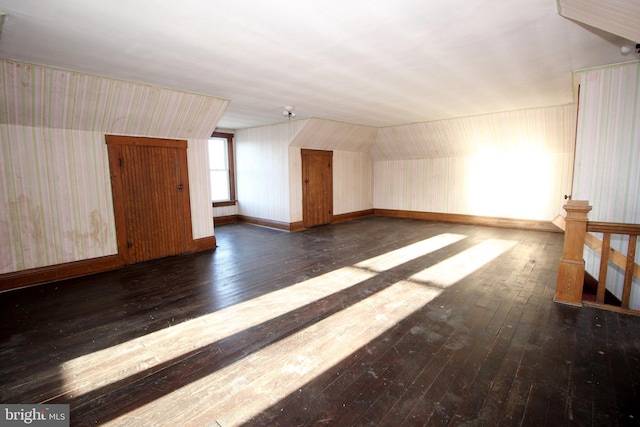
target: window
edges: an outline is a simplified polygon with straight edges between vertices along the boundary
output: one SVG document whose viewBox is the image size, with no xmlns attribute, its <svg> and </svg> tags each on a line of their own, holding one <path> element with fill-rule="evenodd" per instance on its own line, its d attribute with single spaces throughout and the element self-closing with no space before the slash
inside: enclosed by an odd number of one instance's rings
<svg viewBox="0 0 640 427">
<path fill-rule="evenodd" d="M 211 185 L 211 195 L 213 206 L 222 206 L 235 204 L 235 192 L 233 158 L 233 147 L 232 142 L 233 138 L 232 134 L 214 132 L 212 136 L 208 141 L 209 164 Z"/>
</svg>

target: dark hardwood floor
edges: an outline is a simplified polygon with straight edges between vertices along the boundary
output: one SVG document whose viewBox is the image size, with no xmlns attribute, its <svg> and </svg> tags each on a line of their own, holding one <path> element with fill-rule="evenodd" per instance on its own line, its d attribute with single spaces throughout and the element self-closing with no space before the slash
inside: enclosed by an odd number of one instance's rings
<svg viewBox="0 0 640 427">
<path fill-rule="evenodd" d="M 289 233 L 239 223 L 216 227 L 217 250 L 147 262 L 106 273 L 0 293 L 0 403 L 69 403 L 72 425 L 160 425 L 229 426 L 233 425 L 304 426 L 504 425 L 599 426 L 640 424 L 640 318 L 595 309 L 564 306 L 552 302 L 563 239 L 562 234 L 373 217 Z"/>
</svg>

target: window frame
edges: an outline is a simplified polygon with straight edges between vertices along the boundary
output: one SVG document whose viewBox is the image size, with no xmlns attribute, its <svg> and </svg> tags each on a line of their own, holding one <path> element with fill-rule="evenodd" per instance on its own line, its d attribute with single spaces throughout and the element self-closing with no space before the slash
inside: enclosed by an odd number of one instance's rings
<svg viewBox="0 0 640 427">
<path fill-rule="evenodd" d="M 229 180 L 229 191 L 230 199 L 225 201 L 212 201 L 212 206 L 214 207 L 233 206 L 237 204 L 235 186 L 235 165 L 234 161 L 233 138 L 234 135 L 230 133 L 218 132 L 214 131 L 211 136 L 213 138 L 227 139 L 227 149 Z M 211 165 L 209 165 L 209 174 L 211 174 Z"/>
</svg>

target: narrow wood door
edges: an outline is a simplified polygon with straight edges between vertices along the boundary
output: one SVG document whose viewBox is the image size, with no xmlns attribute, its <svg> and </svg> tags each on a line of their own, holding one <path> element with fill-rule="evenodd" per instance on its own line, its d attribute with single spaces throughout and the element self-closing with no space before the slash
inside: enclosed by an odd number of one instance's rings
<svg viewBox="0 0 640 427">
<path fill-rule="evenodd" d="M 303 207 L 303 221 L 306 228 L 331 223 L 333 218 L 333 206 L 332 151 L 312 150 L 302 149 Z"/>
<path fill-rule="evenodd" d="M 188 180 L 186 157 L 186 141 L 107 136 L 118 244 L 118 249 L 124 263 L 130 264 L 187 252 L 192 241 Z"/>
</svg>

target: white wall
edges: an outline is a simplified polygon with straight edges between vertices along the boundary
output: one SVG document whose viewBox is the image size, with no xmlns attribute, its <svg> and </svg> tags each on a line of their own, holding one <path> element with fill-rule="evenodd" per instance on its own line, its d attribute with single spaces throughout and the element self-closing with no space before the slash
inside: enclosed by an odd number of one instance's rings
<svg viewBox="0 0 640 427">
<path fill-rule="evenodd" d="M 368 152 L 357 152 L 335 151 L 333 158 L 333 188 L 334 198 L 333 203 L 334 209 L 334 215 L 336 215 L 373 209 L 373 162 Z"/>
<path fill-rule="evenodd" d="M 187 153 L 189 180 L 191 212 L 192 218 L 192 230 L 193 238 L 196 239 L 212 236 L 214 232 L 211 210 L 211 204 L 210 173 L 208 161 L 208 139 L 189 139 Z"/>
<path fill-rule="evenodd" d="M 235 135 L 236 155 L 236 176 L 238 207 L 238 214 L 278 222 L 291 223 L 291 217 L 289 200 L 290 196 L 289 189 L 290 182 L 289 165 L 289 143 L 305 124 L 305 120 L 261 127 L 238 130 Z"/>
<path fill-rule="evenodd" d="M 640 62 L 628 63 L 577 72 L 581 82 L 580 103 L 580 113 L 577 130 L 576 166 L 573 197 L 577 200 L 588 200 L 593 209 L 588 216 L 591 221 L 630 223 L 640 224 Z M 607 288 L 620 298 L 622 294 L 623 272 L 610 266 L 607 277 Z M 586 269 L 594 277 L 598 278 L 600 258 L 592 249 L 585 248 Z M 630 307 L 640 310 L 640 281 L 634 279 Z M 611 246 L 626 255 L 628 241 L 626 237 L 612 235 Z M 636 264 L 640 256 L 640 243 L 636 250 Z"/>
<path fill-rule="evenodd" d="M 368 150 L 376 133 L 375 128 L 317 119 L 306 119 L 276 125 L 240 130 L 235 133 L 236 153 L 236 175 L 239 205 L 238 210 L 239 214 L 277 222 L 291 223 L 303 221 L 301 148 L 333 151 L 334 215 L 373 209 L 373 166 Z"/>
<path fill-rule="evenodd" d="M 374 204 L 376 208 L 500 217 L 519 219 L 550 220 L 560 213 L 564 203 L 563 194 L 570 194 L 574 138 L 575 106 L 561 106 L 493 114 L 380 129 L 376 143 L 371 150 L 374 161 Z"/>
</svg>

